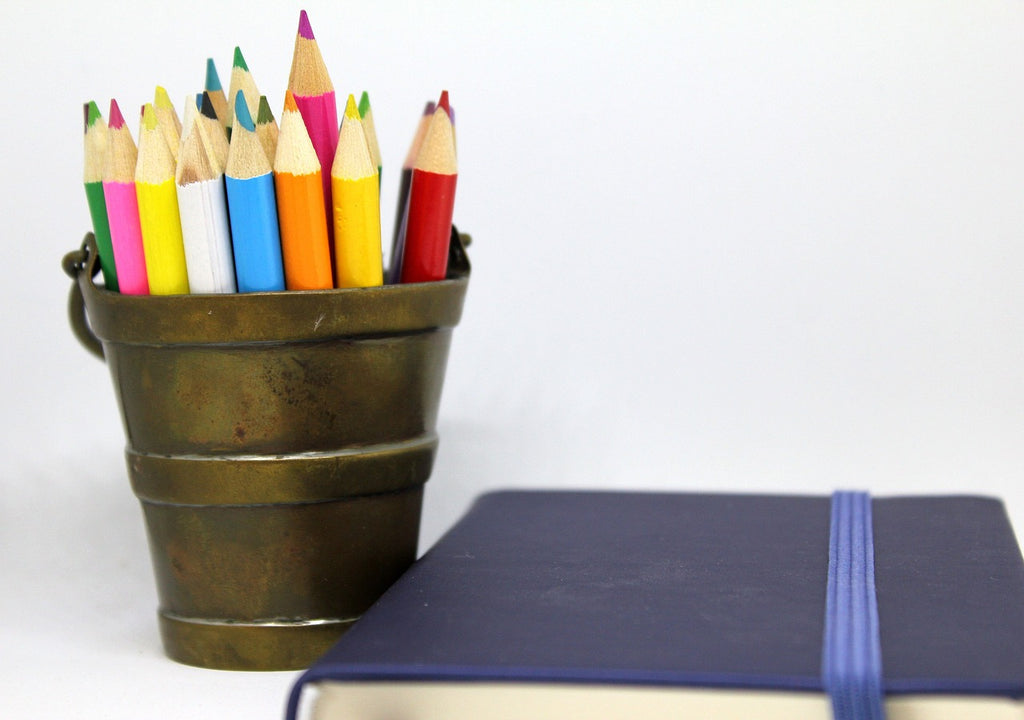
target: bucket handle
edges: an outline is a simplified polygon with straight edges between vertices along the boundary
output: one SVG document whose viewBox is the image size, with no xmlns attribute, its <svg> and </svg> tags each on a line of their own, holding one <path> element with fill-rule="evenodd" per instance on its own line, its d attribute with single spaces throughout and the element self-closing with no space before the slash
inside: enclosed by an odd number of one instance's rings
<svg viewBox="0 0 1024 720">
<path fill-rule="evenodd" d="M 93 233 L 87 233 L 80 249 L 66 254 L 63 259 L 62 266 L 65 272 L 73 281 L 68 300 L 68 316 L 73 333 L 86 350 L 101 360 L 105 359 L 102 344 L 89 327 L 80 278 L 82 272 L 87 272 L 85 280 L 89 282 L 100 271 L 95 255 L 95 241 Z"/>
</svg>

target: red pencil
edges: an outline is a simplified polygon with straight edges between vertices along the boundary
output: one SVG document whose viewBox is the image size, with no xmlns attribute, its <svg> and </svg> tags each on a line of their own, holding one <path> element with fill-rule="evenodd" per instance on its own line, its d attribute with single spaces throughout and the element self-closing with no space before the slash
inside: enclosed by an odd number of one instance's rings
<svg viewBox="0 0 1024 720">
<path fill-rule="evenodd" d="M 327 215 L 328 236 L 333 239 L 332 196 L 330 169 L 333 164 L 338 138 L 339 125 L 336 105 L 335 92 L 306 13 L 301 10 L 288 86 L 302 117 L 322 169 L 322 185 Z"/>
<path fill-rule="evenodd" d="M 448 92 L 443 91 L 422 143 L 413 170 L 407 211 L 406 232 L 402 262 L 401 283 L 433 281 L 444 279 L 446 272 L 457 176 L 457 167 L 454 134 L 449 113 Z"/>
</svg>

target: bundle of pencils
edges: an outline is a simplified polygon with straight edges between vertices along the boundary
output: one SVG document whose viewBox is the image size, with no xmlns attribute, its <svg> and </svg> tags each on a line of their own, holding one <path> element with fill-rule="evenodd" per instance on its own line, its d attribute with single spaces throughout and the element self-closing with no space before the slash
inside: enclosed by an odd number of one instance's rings
<svg viewBox="0 0 1024 720">
<path fill-rule="evenodd" d="M 186 96 L 182 121 L 165 89 L 157 85 L 152 102 L 142 106 L 137 146 L 115 100 L 111 100 L 107 124 L 95 102 L 85 103 L 85 189 L 106 289 L 127 294 L 166 294 L 260 292 L 359 287 L 443 280 L 446 273 L 457 173 L 455 134 L 447 90 L 425 108 L 400 175 L 389 268 L 385 272 L 381 242 L 380 198 L 383 166 L 368 93 L 349 94 L 339 126 L 334 88 L 306 12 L 301 10 L 288 86 L 278 125 L 266 96 L 261 94 L 239 47 L 235 48 L 227 96 L 212 59 L 207 60 L 203 92 Z"/>
</svg>

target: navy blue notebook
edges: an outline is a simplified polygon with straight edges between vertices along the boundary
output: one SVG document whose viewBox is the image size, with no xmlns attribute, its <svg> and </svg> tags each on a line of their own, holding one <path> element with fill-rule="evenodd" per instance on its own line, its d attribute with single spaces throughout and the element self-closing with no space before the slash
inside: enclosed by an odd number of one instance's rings
<svg viewBox="0 0 1024 720">
<path fill-rule="evenodd" d="M 612 717 L 610 691 L 627 694 L 626 707 L 659 718 L 648 699 L 683 698 L 669 710 L 704 717 L 791 717 L 832 717 L 822 678 L 823 637 L 830 556 L 830 501 L 829 497 L 569 491 L 511 491 L 486 494 L 294 685 L 288 717 L 310 704 L 308 685 L 319 689 L 317 718 L 521 717 L 545 718 L 545 707 L 598 701 L 598 716 Z M 883 692 L 889 717 L 928 717 L 929 702 L 948 708 L 964 700 L 970 717 L 1024 717 L 1024 575 L 1020 550 L 1001 502 L 987 497 L 879 497 L 870 501 Z M 474 690 L 494 712 L 458 714 Z M 560 689 L 577 694 L 551 700 L 544 695 Z M 509 709 L 526 695 L 532 696 L 526 709 Z M 402 707 L 381 707 L 396 698 Z"/>
</svg>

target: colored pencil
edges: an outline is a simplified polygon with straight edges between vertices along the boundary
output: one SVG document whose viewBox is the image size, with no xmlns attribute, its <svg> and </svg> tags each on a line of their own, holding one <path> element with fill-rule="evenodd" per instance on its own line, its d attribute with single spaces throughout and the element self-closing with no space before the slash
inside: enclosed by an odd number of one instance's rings
<svg viewBox="0 0 1024 720">
<path fill-rule="evenodd" d="M 202 92 L 194 97 L 187 95 L 185 101 L 182 122 L 182 131 L 180 139 L 182 143 L 188 136 L 199 114 L 199 109 L 202 104 Z"/>
<path fill-rule="evenodd" d="M 226 187 L 238 292 L 280 291 L 285 289 L 285 284 L 272 165 L 265 152 L 250 114 L 242 91 L 235 96 L 235 117 L 225 175 Z"/>
<path fill-rule="evenodd" d="M 118 290 L 123 294 L 149 294 L 134 178 L 137 159 L 136 146 L 117 103 L 112 99 L 110 104 L 107 151 L 104 160 L 102 175 L 102 188 L 106 206 L 115 266 L 118 272 Z"/>
<path fill-rule="evenodd" d="M 154 106 L 159 124 L 169 147 L 176 162 L 178 157 L 182 127 L 179 117 L 165 89 L 157 85 L 154 96 Z"/>
<path fill-rule="evenodd" d="M 377 168 L 378 176 L 378 190 L 380 185 L 380 178 L 382 174 L 382 157 L 375 129 L 372 109 L 367 91 L 363 91 L 358 106 L 358 110 L 363 129 L 366 136 L 367 143 L 371 157 Z"/>
<path fill-rule="evenodd" d="M 211 100 L 217 116 L 220 119 L 222 126 L 227 127 L 228 106 L 226 97 L 214 62 L 212 58 L 208 58 L 206 68 L 206 73 L 204 87 L 204 91 L 209 93 Z M 198 100 L 197 105 L 201 105 L 201 100 Z M 201 99 L 201 93 L 196 96 Z"/>
<path fill-rule="evenodd" d="M 145 104 L 139 136 L 138 160 L 136 167 L 135 182 L 147 274 L 150 292 L 155 295 L 188 294 L 189 287 L 179 215 L 175 178 L 175 162 L 158 123 L 153 104 Z"/>
<path fill-rule="evenodd" d="M 335 275 L 337 287 L 363 287 L 381 285 L 383 281 L 381 246 L 379 189 L 379 171 L 373 160 L 354 97 L 349 95 L 331 173 L 332 187 L 335 254 Z"/>
<path fill-rule="evenodd" d="M 229 90 L 227 97 L 228 105 L 224 111 L 227 118 L 227 136 L 230 138 L 234 122 L 234 99 L 239 91 L 243 92 L 250 116 L 258 115 L 260 93 L 239 47 L 235 46 Z"/>
<path fill-rule="evenodd" d="M 137 148 L 116 101 L 112 99 L 110 104 L 107 152 L 103 172 L 103 191 L 107 209 L 115 265 L 118 271 L 118 285 L 121 294 L 146 295 L 149 291 L 135 183 L 135 172 L 137 161 Z"/>
<path fill-rule="evenodd" d="M 189 102 L 185 113 L 181 141 L 185 142 L 196 122 L 207 131 L 207 140 L 210 144 L 215 157 L 222 168 L 226 165 L 229 142 L 226 133 L 220 123 L 209 94 L 205 91 L 198 95 L 195 103 Z"/>
<path fill-rule="evenodd" d="M 213 293 L 232 293 L 236 291 L 235 275 L 223 172 L 223 167 L 218 163 L 206 130 L 198 117 L 193 119 L 193 126 L 182 144 L 175 177 L 180 221 L 190 292 L 194 294 Z M 218 125 L 215 132 L 222 132 Z"/>
<path fill-rule="evenodd" d="M 118 285 L 115 258 L 113 253 L 107 207 L 102 185 L 104 165 L 108 151 L 109 135 L 108 129 L 95 102 L 91 101 L 84 104 L 84 161 L 83 182 L 94 233 L 96 240 L 100 264 L 106 288 L 115 292 L 119 290 Z"/>
<path fill-rule="evenodd" d="M 221 168 L 225 167 L 229 147 L 229 143 L 227 134 L 213 104 L 212 99 L 208 92 L 204 92 L 201 105 L 199 123 L 207 132 L 207 137 L 214 157 Z"/>
<path fill-rule="evenodd" d="M 388 283 L 393 284 L 400 282 L 403 250 L 404 246 L 406 211 L 413 169 L 419 150 L 436 107 L 434 101 L 428 101 L 425 106 L 416 129 L 413 139 L 402 166 L 393 227 L 392 244 L 389 262 Z"/>
<path fill-rule="evenodd" d="M 276 154 L 276 149 L 279 129 L 266 97 L 261 95 L 256 123 L 256 132 L 268 160 L 272 163 Z"/>
<path fill-rule="evenodd" d="M 414 166 L 410 187 L 401 275 L 402 283 L 441 280 L 446 275 L 457 175 L 457 165 L 453 130 L 448 112 L 448 93 L 444 90 L 432 117 Z"/>
<path fill-rule="evenodd" d="M 322 175 L 322 189 L 326 208 L 332 209 L 330 173 L 328 169 L 332 166 L 337 142 L 339 125 L 337 115 L 335 92 L 306 13 L 301 10 L 288 86 L 304 121 L 319 162 L 324 171 Z M 333 225 L 328 215 L 328 235 L 333 235 Z"/>
<path fill-rule="evenodd" d="M 286 285 L 289 290 L 324 289 L 333 287 L 326 212 L 324 202 L 321 166 L 294 97 L 290 91 L 286 91 L 285 107 L 281 117 L 280 130 L 274 164 L 275 184 Z"/>
</svg>

